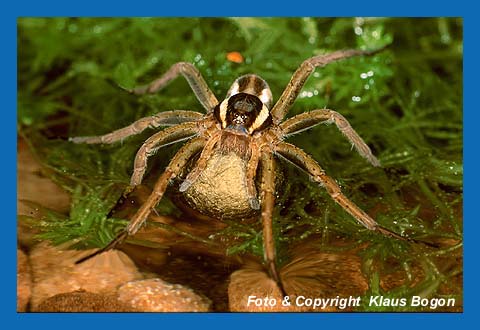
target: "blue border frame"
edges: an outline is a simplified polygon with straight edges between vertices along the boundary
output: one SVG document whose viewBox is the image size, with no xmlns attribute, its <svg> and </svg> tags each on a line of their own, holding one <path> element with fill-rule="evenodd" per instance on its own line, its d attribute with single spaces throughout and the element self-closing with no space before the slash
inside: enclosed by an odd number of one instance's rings
<svg viewBox="0 0 480 330">
<path fill-rule="evenodd" d="M 474 63 L 477 44 L 474 6 L 462 0 L 453 2 L 444 0 L 434 1 L 405 0 L 388 5 L 384 0 L 372 0 L 368 2 L 345 0 L 330 3 L 311 0 L 294 1 L 295 6 L 288 4 L 275 4 L 273 0 L 253 1 L 249 0 L 227 1 L 213 0 L 208 3 L 189 0 L 172 1 L 166 7 L 158 1 L 139 0 L 123 4 L 118 1 L 99 1 L 85 0 L 73 3 L 65 1 L 34 1 L 29 0 L 11 4 L 3 13 L 4 17 L 0 22 L 4 38 L 2 56 L 3 79 L 0 79 L 5 121 L 1 131 L 4 152 L 2 178 L 6 183 L 1 191 L 2 199 L 7 211 L 3 218 L 4 234 L 0 242 L 5 249 L 4 257 L 5 267 L 1 275 L 4 293 L 1 301 L 2 323 L 13 322 L 12 327 L 19 328 L 27 327 L 57 329 L 113 328 L 117 329 L 145 327 L 156 327 L 219 326 L 244 329 L 266 327 L 271 328 L 286 324 L 299 328 L 332 328 L 336 327 L 375 328 L 449 328 L 467 327 L 467 323 L 477 321 L 474 314 L 477 309 L 478 283 L 474 283 L 477 272 L 472 262 L 468 262 L 475 255 L 475 248 L 472 243 L 478 230 L 478 219 L 474 218 L 475 189 L 478 185 L 478 177 L 475 173 L 475 157 L 476 134 L 479 112 L 474 97 L 474 81 L 479 75 L 478 67 Z M 451 314 L 433 313 L 403 313 L 313 314 L 94 314 L 36 314 L 16 313 L 16 249 L 16 223 L 16 197 L 10 191 L 16 184 L 16 152 L 16 19 L 23 16 L 455 16 L 464 18 L 464 150 L 465 176 L 464 181 L 465 257 L 464 270 L 469 275 L 464 278 L 464 313 Z"/>
</svg>

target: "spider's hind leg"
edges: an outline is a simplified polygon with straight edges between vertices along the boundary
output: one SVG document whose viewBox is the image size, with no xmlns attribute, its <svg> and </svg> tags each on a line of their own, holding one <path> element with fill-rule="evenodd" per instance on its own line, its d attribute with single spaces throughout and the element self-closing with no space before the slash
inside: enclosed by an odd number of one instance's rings
<svg viewBox="0 0 480 330">
<path fill-rule="evenodd" d="M 289 143 L 281 142 L 276 147 L 276 152 L 281 156 L 309 174 L 314 181 L 322 185 L 330 195 L 332 199 L 369 230 L 376 231 L 384 235 L 394 237 L 401 240 L 415 241 L 408 238 L 403 237 L 381 226 L 365 212 L 361 209 L 344 195 L 335 180 L 328 176 L 320 166 L 314 159 L 299 148 Z"/>
<path fill-rule="evenodd" d="M 283 283 L 277 268 L 276 261 L 275 242 L 273 232 L 273 211 L 275 204 L 275 161 L 272 153 L 263 153 L 261 160 L 262 169 L 261 184 L 261 214 L 263 229 L 264 259 L 270 276 L 277 284 L 283 296 L 288 296 L 284 288 Z"/>
<path fill-rule="evenodd" d="M 109 244 L 93 253 L 86 256 L 76 261 L 75 264 L 79 264 L 84 262 L 100 254 L 113 249 L 124 241 L 128 235 L 126 231 L 123 231 L 115 237 Z"/>
<path fill-rule="evenodd" d="M 99 254 L 114 248 L 124 241 L 127 237 L 135 234 L 145 222 L 152 211 L 162 198 L 167 188 L 170 181 L 178 175 L 179 175 L 189 160 L 205 146 L 205 139 L 201 137 L 197 137 L 190 141 L 179 150 L 172 159 L 167 167 L 156 183 L 150 195 L 147 200 L 137 211 L 126 228 L 122 231 L 105 247 L 77 261 L 77 264 L 85 261 Z"/>
</svg>

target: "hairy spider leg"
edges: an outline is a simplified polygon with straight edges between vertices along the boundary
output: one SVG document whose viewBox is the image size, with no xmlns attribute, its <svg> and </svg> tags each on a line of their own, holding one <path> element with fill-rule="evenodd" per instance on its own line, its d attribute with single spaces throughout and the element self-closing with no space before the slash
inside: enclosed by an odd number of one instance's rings
<svg viewBox="0 0 480 330">
<path fill-rule="evenodd" d="M 346 197 L 342 192 L 335 180 L 328 176 L 320 166 L 314 159 L 299 148 L 291 144 L 284 142 L 282 142 L 276 145 L 275 152 L 305 171 L 309 174 L 314 181 L 322 185 L 330 195 L 332 199 L 348 212 L 351 215 L 361 224 L 370 230 L 379 232 L 385 235 L 397 238 L 397 239 L 414 241 L 413 240 L 403 237 L 387 229 L 382 227 L 366 213 Z"/>
<path fill-rule="evenodd" d="M 221 131 L 216 132 L 207 142 L 201 153 L 201 154 L 195 165 L 193 169 L 187 176 L 180 186 L 178 191 L 182 192 L 186 191 L 200 176 L 203 170 L 206 168 L 208 161 L 214 152 L 216 144 L 217 144 L 221 137 Z"/>
<path fill-rule="evenodd" d="M 352 50 L 346 50 L 336 51 L 331 53 L 312 57 L 304 61 L 294 73 L 291 78 L 290 81 L 277 102 L 272 109 L 271 113 L 275 124 L 279 124 L 283 119 L 290 108 L 295 101 L 309 76 L 313 73 L 316 67 L 323 67 L 330 63 L 355 56 L 368 56 L 376 54 L 385 48 L 384 47 L 374 50 L 368 50 L 364 51 L 351 49 Z"/>
<path fill-rule="evenodd" d="M 179 62 L 172 65 L 168 71 L 159 78 L 146 85 L 129 90 L 129 92 L 139 95 L 151 93 L 154 93 L 163 88 L 171 81 L 181 75 L 185 78 L 196 96 L 198 100 L 207 111 L 207 113 L 212 112 L 215 107 L 219 102 L 214 94 L 210 89 L 201 74 L 195 66 L 190 63 L 184 62 Z"/>
<path fill-rule="evenodd" d="M 275 204 L 275 162 L 273 154 L 269 152 L 263 152 L 261 159 L 262 168 L 261 181 L 261 213 L 264 250 L 264 258 L 270 276 L 277 284 L 283 295 L 286 296 L 286 293 L 276 265 L 276 259 L 275 244 L 273 230 L 273 211 Z"/>
<path fill-rule="evenodd" d="M 181 172 L 190 159 L 204 147 L 206 142 L 204 137 L 198 137 L 193 139 L 186 144 L 176 153 L 163 173 L 157 181 L 152 191 L 147 200 L 138 210 L 132 218 L 126 229 L 119 233 L 113 241 L 103 248 L 77 261 L 76 264 L 83 262 L 101 253 L 114 248 L 128 237 L 134 235 L 141 227 L 145 222 L 152 211 L 162 198 L 168 186 L 169 182 Z"/>
<path fill-rule="evenodd" d="M 333 122 L 337 127 L 356 149 L 359 154 L 367 160 L 374 166 L 380 166 L 379 160 L 373 155 L 369 147 L 352 127 L 344 116 L 337 112 L 329 109 L 319 109 L 297 115 L 281 123 L 280 127 L 285 137 L 297 134 L 309 129 L 319 124 L 324 123 L 328 124 Z"/>
<path fill-rule="evenodd" d="M 189 122 L 165 129 L 153 135 L 145 141 L 138 151 L 134 161 L 134 170 L 131 177 L 130 188 L 131 189 L 141 183 L 146 170 L 148 157 L 154 155 L 157 150 L 162 147 L 186 140 L 191 138 L 197 134 L 198 128 L 197 122 Z"/>
<path fill-rule="evenodd" d="M 251 149 L 251 155 L 248 161 L 247 165 L 245 182 L 247 189 L 247 191 L 249 198 L 250 207 L 255 210 L 260 209 L 260 204 L 257 197 L 257 193 L 255 185 L 255 179 L 260 158 L 260 149 L 257 145 L 253 145 Z"/>
<path fill-rule="evenodd" d="M 174 111 L 169 111 L 158 113 L 152 116 L 141 118 L 130 125 L 101 136 L 86 136 L 69 138 L 69 141 L 75 143 L 98 144 L 111 144 L 142 132 L 148 128 L 156 128 L 164 126 L 172 126 L 188 122 L 200 121 L 204 116 L 202 113 L 185 110 L 172 110 Z"/>
</svg>

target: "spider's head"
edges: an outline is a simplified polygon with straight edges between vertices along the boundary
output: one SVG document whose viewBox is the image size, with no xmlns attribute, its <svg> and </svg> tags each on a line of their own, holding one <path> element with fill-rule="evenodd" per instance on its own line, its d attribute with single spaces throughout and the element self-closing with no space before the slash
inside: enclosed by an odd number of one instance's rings
<svg viewBox="0 0 480 330">
<path fill-rule="evenodd" d="M 255 75 L 251 74 L 240 77 L 233 83 L 224 100 L 215 108 L 214 112 L 215 116 L 222 126 L 222 128 L 229 128 L 247 134 L 252 134 L 255 132 L 260 131 L 271 125 L 272 121 L 272 117 L 269 110 L 272 102 L 272 95 L 268 84 L 262 79 Z"/>
</svg>

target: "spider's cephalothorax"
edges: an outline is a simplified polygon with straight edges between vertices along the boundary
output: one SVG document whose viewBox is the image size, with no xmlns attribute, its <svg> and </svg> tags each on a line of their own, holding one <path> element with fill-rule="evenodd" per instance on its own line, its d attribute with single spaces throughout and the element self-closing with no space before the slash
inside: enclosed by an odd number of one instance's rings
<svg viewBox="0 0 480 330">
<path fill-rule="evenodd" d="M 234 95 L 224 101 L 214 109 L 215 116 L 222 126 L 222 128 L 226 128 L 248 134 L 252 134 L 255 130 L 260 130 L 271 124 L 271 117 L 268 109 L 260 100 L 257 96 L 245 93 L 242 92 Z"/>
<path fill-rule="evenodd" d="M 272 94 L 269 86 L 266 81 L 261 78 L 257 75 L 253 74 L 248 74 L 240 77 L 236 79 L 232 85 L 227 93 L 227 99 L 236 94 L 241 93 L 245 93 L 257 96 L 264 105 L 270 110 L 272 103 Z"/>
<path fill-rule="evenodd" d="M 126 127 L 102 136 L 71 138 L 74 143 L 114 143 L 149 128 L 172 126 L 154 134 L 142 145 L 136 155 L 130 187 L 140 185 L 147 167 L 147 159 L 163 146 L 189 140 L 174 156 L 156 183 L 147 201 L 139 208 L 126 229 L 104 248 L 78 262 L 83 261 L 97 254 L 110 249 L 138 231 L 162 197 L 170 181 L 181 176 L 183 180 L 178 189 L 195 209 L 219 218 L 240 218 L 253 215 L 260 216 L 262 220 L 265 263 L 269 273 L 284 294 L 288 291 L 283 285 L 281 272 L 276 269 L 275 247 L 272 228 L 272 217 L 275 204 L 276 162 L 283 159 L 293 163 L 326 189 L 331 198 L 368 229 L 401 239 L 402 237 L 382 227 L 344 195 L 335 180 L 330 177 L 312 157 L 294 145 L 283 141 L 291 135 L 302 132 L 321 123 L 334 123 L 362 156 L 375 166 L 381 166 L 368 146 L 354 130 L 343 116 L 333 110 L 319 109 L 297 115 L 286 120 L 285 115 L 293 104 L 307 79 L 314 70 L 331 62 L 359 55 L 372 55 L 379 51 L 344 50 L 317 56 L 305 60 L 292 76 L 290 81 L 278 100 L 272 107 L 272 94 L 266 82 L 258 76 L 251 74 L 240 77 L 232 85 L 223 101 L 219 102 L 197 69 L 191 64 L 183 62 L 174 64 L 164 75 L 150 84 L 130 91 L 136 94 L 155 93 L 179 75 L 184 76 L 200 102 L 206 110 L 206 114 L 187 110 L 164 111 L 150 117 L 143 118 Z M 186 168 L 189 172 L 183 177 Z"/>
<path fill-rule="evenodd" d="M 239 132 L 250 134 L 264 129 L 272 124 L 272 117 L 269 110 L 272 100 L 272 95 L 269 86 L 263 79 L 256 75 L 251 74 L 240 77 L 235 81 L 227 94 L 227 98 L 215 107 L 214 112 L 216 119 L 220 122 L 223 129 L 227 128 Z"/>
</svg>

